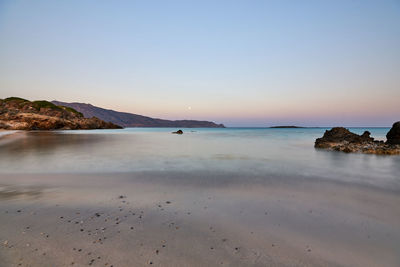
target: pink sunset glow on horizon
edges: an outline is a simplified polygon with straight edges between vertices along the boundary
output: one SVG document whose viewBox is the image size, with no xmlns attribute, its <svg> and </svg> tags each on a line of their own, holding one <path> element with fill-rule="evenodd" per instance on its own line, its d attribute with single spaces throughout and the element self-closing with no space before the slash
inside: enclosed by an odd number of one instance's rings
<svg viewBox="0 0 400 267">
<path fill-rule="evenodd" d="M 16 96 L 34 100 L 39 99 L 89 103 L 100 107 L 160 118 L 210 120 L 230 126 L 267 126 L 279 124 L 292 124 L 308 126 L 342 125 L 355 126 L 389 126 L 400 118 L 400 30 L 400 6 L 394 1 L 379 3 L 373 1 L 357 2 L 284 4 L 266 1 L 250 5 L 243 3 L 160 3 L 156 6 L 146 3 L 121 5 L 108 3 L 96 6 L 96 12 L 92 12 L 94 2 L 82 2 L 74 9 L 65 8 L 69 4 L 46 2 L 0 2 L 0 98 Z"/>
</svg>

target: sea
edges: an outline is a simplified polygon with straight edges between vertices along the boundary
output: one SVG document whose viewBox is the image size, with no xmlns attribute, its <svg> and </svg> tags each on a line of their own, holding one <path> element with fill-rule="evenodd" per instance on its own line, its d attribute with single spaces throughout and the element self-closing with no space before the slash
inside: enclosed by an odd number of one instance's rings
<svg viewBox="0 0 400 267">
<path fill-rule="evenodd" d="M 183 135 L 172 134 L 177 128 L 128 128 L 115 130 L 33 131 L 0 132 L 0 243 L 0 257 L 4 266 L 69 266 L 73 261 L 77 267 L 93 263 L 100 266 L 187 266 L 400 266 L 400 156 L 389 156 L 329 151 L 314 148 L 315 139 L 321 137 L 328 128 L 215 128 L 211 129 L 183 128 Z M 348 128 L 353 132 L 361 134 L 367 129 L 376 140 L 384 140 L 389 128 Z"/>
<path fill-rule="evenodd" d="M 11 142 L 0 141 L 0 173 L 122 173 L 150 171 L 164 171 L 187 172 L 197 171 L 220 172 L 240 174 L 254 174 L 258 177 L 279 176 L 301 177 L 302 179 L 315 178 L 345 182 L 358 183 L 393 189 L 400 189 L 400 156 L 366 155 L 327 151 L 314 148 L 315 139 L 322 136 L 328 128 L 297 128 L 293 129 L 271 128 L 186 128 L 183 135 L 171 134 L 176 128 L 127 128 L 115 130 L 39 131 L 26 132 Z M 376 140 L 386 140 L 385 136 L 390 128 L 348 128 L 359 135 L 367 129 Z"/>
</svg>

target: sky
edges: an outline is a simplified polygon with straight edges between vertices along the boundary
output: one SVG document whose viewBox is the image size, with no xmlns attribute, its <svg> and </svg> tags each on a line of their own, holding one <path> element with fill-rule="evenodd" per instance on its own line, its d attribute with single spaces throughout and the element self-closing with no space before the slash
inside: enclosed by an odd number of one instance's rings
<svg viewBox="0 0 400 267">
<path fill-rule="evenodd" d="M 0 98 L 17 96 L 32 100 L 54 100 L 89 103 L 106 108 L 166 119 L 193 119 L 210 120 L 230 126 L 254 126 L 259 127 L 277 125 L 327 126 L 391 126 L 394 121 L 400 120 L 400 1 L 337 0 L 327 1 L 285 1 L 222 0 L 214 1 L 101 1 L 80 0 L 60 1 L 0 0 Z"/>
</svg>

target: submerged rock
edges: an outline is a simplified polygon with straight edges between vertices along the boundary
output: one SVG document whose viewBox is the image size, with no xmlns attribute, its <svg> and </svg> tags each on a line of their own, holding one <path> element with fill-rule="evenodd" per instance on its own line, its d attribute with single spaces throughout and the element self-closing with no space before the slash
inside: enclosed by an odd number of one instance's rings
<svg viewBox="0 0 400 267">
<path fill-rule="evenodd" d="M 179 130 L 175 132 L 171 132 L 174 134 L 183 134 L 183 131 L 181 130 Z"/>
<path fill-rule="evenodd" d="M 370 132 L 366 131 L 361 135 L 356 134 L 351 132 L 347 129 L 342 127 L 336 127 L 329 130 L 325 131 L 323 137 L 316 139 L 315 143 L 315 147 L 329 150 L 340 151 L 347 153 L 363 153 L 370 154 L 391 155 L 400 154 L 400 145 L 396 145 L 396 143 L 391 143 L 389 142 L 385 143 L 382 141 L 374 141 L 374 138 L 370 137 Z"/>
<path fill-rule="evenodd" d="M 396 122 L 395 122 L 390 130 L 387 134 L 386 136 L 387 138 L 387 143 L 390 144 L 400 144 L 400 121 Z"/>
</svg>

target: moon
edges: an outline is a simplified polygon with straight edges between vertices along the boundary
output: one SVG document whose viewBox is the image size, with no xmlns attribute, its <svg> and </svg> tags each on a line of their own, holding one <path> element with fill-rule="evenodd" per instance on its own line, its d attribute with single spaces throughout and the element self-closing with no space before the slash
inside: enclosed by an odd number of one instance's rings
<svg viewBox="0 0 400 267">
<path fill-rule="evenodd" d="M 193 108 L 190 106 L 189 105 L 188 110 L 191 110 Z"/>
</svg>

